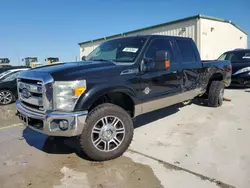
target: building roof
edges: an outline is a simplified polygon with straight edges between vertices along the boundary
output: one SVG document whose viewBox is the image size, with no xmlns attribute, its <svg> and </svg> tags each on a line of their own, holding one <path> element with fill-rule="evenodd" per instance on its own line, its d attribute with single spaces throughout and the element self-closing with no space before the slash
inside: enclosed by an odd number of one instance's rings
<svg viewBox="0 0 250 188">
<path fill-rule="evenodd" d="M 31 58 L 38 58 L 33 56 L 34 57 L 30 56 L 27 56 L 29 57 L 25 57 L 24 59 Z"/>
<path fill-rule="evenodd" d="M 78 43 L 80 45 L 88 43 L 94 42 L 111 39 L 117 37 L 122 36 L 139 32 L 160 27 L 169 25 L 185 21 L 187 21 L 195 19 L 200 19 L 200 18 L 217 21 L 229 23 L 231 24 L 238 29 L 244 33 L 247 34 L 247 32 L 240 28 L 240 27 L 233 23 L 229 20 L 225 20 L 220 18 L 208 16 L 200 14 L 193 16 L 184 18 L 182 19 L 176 20 L 169 22 L 156 25 L 135 30 L 127 32 L 114 35 L 109 36 L 96 39 L 82 42 Z"/>
</svg>

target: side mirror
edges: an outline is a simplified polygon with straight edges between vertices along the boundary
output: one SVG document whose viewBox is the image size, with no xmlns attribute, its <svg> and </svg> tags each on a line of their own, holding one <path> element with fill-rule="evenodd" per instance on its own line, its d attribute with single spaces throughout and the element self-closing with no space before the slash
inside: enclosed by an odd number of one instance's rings
<svg viewBox="0 0 250 188">
<path fill-rule="evenodd" d="M 141 64 L 140 68 L 142 72 L 147 72 L 156 70 L 155 69 L 155 60 L 151 58 L 144 58 Z"/>
<path fill-rule="evenodd" d="M 157 51 L 156 53 L 155 68 L 158 70 L 164 70 L 170 67 L 170 55 L 168 51 Z"/>
</svg>

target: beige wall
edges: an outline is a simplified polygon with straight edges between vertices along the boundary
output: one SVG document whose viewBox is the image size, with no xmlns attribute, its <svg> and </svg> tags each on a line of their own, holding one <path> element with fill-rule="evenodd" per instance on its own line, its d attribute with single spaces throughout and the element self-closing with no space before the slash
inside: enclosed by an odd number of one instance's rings
<svg viewBox="0 0 250 188">
<path fill-rule="evenodd" d="M 80 59 L 82 56 L 86 56 L 96 48 L 102 41 L 98 42 L 94 42 L 83 44 L 80 46 Z"/>
<path fill-rule="evenodd" d="M 130 35 L 140 34 L 144 35 L 145 34 L 151 34 L 164 35 L 177 36 L 186 37 L 190 37 L 194 39 L 195 40 L 196 33 L 195 30 L 196 32 L 195 26 L 196 28 L 196 21 L 194 20 L 189 20 L 191 21 L 186 21 L 174 24 L 169 25 L 156 28 L 152 29 L 150 29 L 135 33 L 134 33 Z M 182 31 L 182 28 L 185 28 L 186 30 L 187 31 Z"/>
<path fill-rule="evenodd" d="M 206 60 L 217 59 L 223 52 L 237 48 L 247 48 L 247 35 L 229 23 L 205 19 L 201 19 L 197 20 L 195 19 L 165 26 L 163 26 L 152 29 L 145 30 L 126 35 L 128 36 L 140 34 L 154 34 L 175 36 L 190 37 L 194 40 L 199 50 L 202 60 Z M 105 41 L 104 38 L 102 41 L 86 43 L 81 45 L 80 50 L 80 54 L 82 58 L 83 55 L 87 55 L 93 50 L 101 43 Z M 186 31 L 182 31 L 182 27 L 186 29 Z M 210 28 L 214 28 L 213 32 Z"/>
<path fill-rule="evenodd" d="M 204 60 L 210 60 L 218 58 L 223 52 L 237 48 L 247 48 L 247 35 L 231 24 L 229 23 L 210 20 L 204 19 L 200 19 L 198 26 L 200 26 L 200 28 L 198 28 L 200 36 L 200 43 L 201 47 L 200 48 L 201 58 Z M 215 28 L 212 32 L 211 28 Z"/>
<path fill-rule="evenodd" d="M 145 30 L 140 32 L 136 32 L 131 34 L 125 35 L 128 36 L 140 34 L 143 35 L 148 34 L 152 34 L 165 35 L 176 36 L 189 37 L 193 38 L 194 41 L 196 41 L 196 35 L 197 37 L 196 30 L 196 20 L 194 19 L 195 20 L 186 21 L 178 23 L 160 27 L 152 29 Z M 101 43 L 106 40 L 102 40 L 104 41 L 93 42 L 93 43 L 82 44 L 80 48 L 80 52 L 81 58 L 84 54 L 85 56 L 87 55 L 95 48 Z M 182 31 L 182 27 L 186 29 L 186 31 Z M 120 37 L 115 37 L 118 38 Z"/>
</svg>

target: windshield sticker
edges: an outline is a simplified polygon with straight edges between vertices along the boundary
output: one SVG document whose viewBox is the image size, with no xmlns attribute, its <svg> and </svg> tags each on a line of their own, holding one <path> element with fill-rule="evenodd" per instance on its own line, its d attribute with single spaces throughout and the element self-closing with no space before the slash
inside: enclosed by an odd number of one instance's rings
<svg viewBox="0 0 250 188">
<path fill-rule="evenodd" d="M 123 52 L 127 52 L 136 53 L 138 50 L 138 48 L 129 48 L 127 47 L 123 49 Z"/>
</svg>

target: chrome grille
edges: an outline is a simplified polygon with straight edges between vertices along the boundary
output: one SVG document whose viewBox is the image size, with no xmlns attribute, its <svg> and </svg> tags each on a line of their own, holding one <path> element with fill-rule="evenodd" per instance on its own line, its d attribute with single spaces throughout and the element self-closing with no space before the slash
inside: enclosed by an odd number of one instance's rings
<svg viewBox="0 0 250 188">
<path fill-rule="evenodd" d="M 45 75 L 41 73 L 35 73 L 34 77 L 34 72 L 30 71 L 25 71 L 25 73 L 21 73 L 18 78 L 17 80 L 18 92 L 18 97 L 21 103 L 21 105 L 28 109 L 32 111 L 43 113 L 44 113 L 48 110 L 52 109 L 52 102 L 53 94 L 52 83 L 53 79 L 49 74 Z"/>
<path fill-rule="evenodd" d="M 43 86 L 40 81 L 36 81 L 36 83 L 35 84 L 33 79 L 30 83 L 30 81 L 26 79 L 19 78 L 18 81 L 18 86 L 19 100 L 21 101 L 22 105 L 29 108 L 30 109 L 37 111 L 43 112 L 45 109 L 44 103 L 43 100 Z"/>
</svg>

